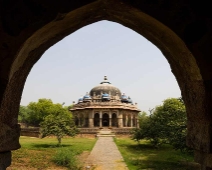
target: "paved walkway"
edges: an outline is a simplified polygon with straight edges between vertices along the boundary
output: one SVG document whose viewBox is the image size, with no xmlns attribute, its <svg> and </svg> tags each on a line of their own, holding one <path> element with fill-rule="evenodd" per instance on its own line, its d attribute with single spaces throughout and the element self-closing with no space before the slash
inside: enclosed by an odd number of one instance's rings
<svg viewBox="0 0 212 170">
<path fill-rule="evenodd" d="M 116 145 L 113 140 L 113 137 L 105 136 L 103 137 L 98 137 L 98 139 L 93 149 L 87 159 L 85 163 L 85 169 L 88 170 L 128 170 L 128 169 L 124 161 L 122 156 L 119 151 Z"/>
</svg>

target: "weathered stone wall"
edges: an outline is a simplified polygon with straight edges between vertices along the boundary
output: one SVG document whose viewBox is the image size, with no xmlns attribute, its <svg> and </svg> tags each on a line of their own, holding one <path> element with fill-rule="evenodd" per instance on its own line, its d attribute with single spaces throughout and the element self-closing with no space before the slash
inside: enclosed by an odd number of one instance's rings
<svg viewBox="0 0 212 170">
<path fill-rule="evenodd" d="M 111 129 L 112 131 L 113 132 L 117 135 L 130 135 L 132 131 L 134 128 L 115 128 Z"/>
<path fill-rule="evenodd" d="M 35 137 L 39 138 L 40 136 L 39 128 L 21 128 L 20 136 L 26 136 Z"/>
</svg>

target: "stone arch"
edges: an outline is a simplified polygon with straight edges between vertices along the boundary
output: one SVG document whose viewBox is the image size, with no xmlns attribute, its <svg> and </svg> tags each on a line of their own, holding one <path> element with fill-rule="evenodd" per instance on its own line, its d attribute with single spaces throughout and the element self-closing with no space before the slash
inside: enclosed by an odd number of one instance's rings
<svg viewBox="0 0 212 170">
<path fill-rule="evenodd" d="M 197 66 L 194 58 L 181 39 L 172 31 L 167 27 L 153 18 L 142 12 L 123 4 L 121 6 L 117 5 L 111 9 L 111 2 L 105 3 L 102 8 L 108 12 L 102 12 L 102 9 L 98 7 L 103 5 L 101 1 L 99 2 L 92 3 L 70 12 L 63 16 L 63 19 L 50 22 L 32 34 L 23 44 L 21 48 L 18 52 L 13 63 L 12 63 L 10 72 L 8 76 L 10 82 L 8 86 L 2 102 L 1 108 L 11 107 L 12 103 L 20 102 L 20 99 L 26 78 L 34 64 L 38 61 L 42 54 L 50 47 L 71 33 L 84 26 L 101 20 L 107 20 L 119 23 L 137 32 L 145 37 L 157 46 L 164 54 L 167 59 L 183 93 L 185 88 L 185 82 L 181 86 L 180 82 L 184 82 L 190 80 L 202 80 L 201 75 Z M 83 18 L 89 14 L 90 8 L 93 8 L 92 14 L 95 10 L 96 15 L 86 20 Z M 9 95 L 13 97 L 15 93 L 17 96 L 13 102 L 6 102 Z M 1 119 L 12 126 L 11 122 L 2 116 L 1 115 Z M 75 20 L 74 16 L 78 16 L 78 20 L 84 20 L 83 24 Z M 18 88 L 13 88 L 14 82 L 18 82 Z M 17 113 L 18 107 L 13 105 L 16 115 Z M 135 15 L 129 15 L 125 12 L 126 10 Z M 10 116 L 10 112 L 7 111 L 3 114 Z M 14 90 L 12 89 L 18 89 L 18 93 Z M 118 16 L 122 13 L 122 17 Z M 72 23 L 74 24 L 67 24 Z"/>
<path fill-rule="evenodd" d="M 132 120 L 131 115 L 132 114 L 128 114 L 128 127 L 132 127 L 131 120 Z"/>
<path fill-rule="evenodd" d="M 116 113 L 112 113 L 112 127 L 118 127 L 118 123 L 117 114 Z"/>
<path fill-rule="evenodd" d="M 129 112 L 126 116 L 126 127 L 130 127 L 131 115 Z"/>
<path fill-rule="evenodd" d="M 188 31 L 198 24 L 197 22 L 190 20 L 189 24 L 184 26 L 185 30 L 185 38 L 183 42 L 183 35 L 178 32 L 178 36 L 173 30 L 177 30 L 177 26 L 172 23 L 166 25 L 162 23 L 169 23 L 165 18 L 157 17 L 149 8 L 147 3 L 143 8 L 137 3 L 129 5 L 126 1 L 107 0 L 109 1 L 100 0 L 98 1 L 90 1 L 90 3 L 77 6 L 69 8 L 66 4 L 59 4 L 58 10 L 53 10 L 41 23 L 42 13 L 34 17 L 32 23 L 27 26 L 22 24 L 17 30 L 12 30 L 13 25 L 7 22 L 5 18 L 2 18 L 4 28 L 9 33 L 2 37 L 11 42 L 12 49 L 7 41 L 3 42 L 3 57 L 8 55 L 8 59 L 1 60 L 1 71 L 0 108 L 0 121 L 3 133 L 8 130 L 14 137 L 10 140 L 11 145 L 0 146 L 0 153 L 19 148 L 19 127 L 17 124 L 18 111 L 24 84 L 29 73 L 34 64 L 38 61 L 42 54 L 50 47 L 68 35 L 80 28 L 89 24 L 102 20 L 107 20 L 119 23 L 135 31 L 145 37 L 160 49 L 167 59 L 180 87 L 184 101 L 185 101 L 188 118 L 188 145 L 198 150 L 198 154 L 204 153 L 207 154 L 211 153 L 211 129 L 212 117 L 210 113 L 212 112 L 211 104 L 212 100 L 211 95 L 211 73 L 210 64 L 204 60 L 202 62 L 198 59 L 206 56 L 204 49 L 209 52 L 202 42 L 208 42 L 209 46 L 212 44 L 205 36 L 200 44 L 196 44 L 208 29 L 203 29 L 199 32 L 198 37 L 192 39 L 192 34 Z M 211 156 L 204 156 L 203 164 L 208 160 Z M 187 48 L 188 46 L 196 56 L 196 59 Z M 157 6 L 151 10 L 157 9 L 161 10 L 161 6 Z M 28 4 L 23 4 L 24 8 Z M 26 17 L 26 21 L 31 21 Z M 152 14 L 152 16 L 148 15 L 147 13 Z M 212 165 L 204 165 L 211 167 Z M 159 18 L 157 21 L 155 18 Z"/>
<path fill-rule="evenodd" d="M 109 125 L 109 114 L 107 113 L 103 113 L 102 118 L 102 126 L 106 126 L 107 128 Z"/>
<path fill-rule="evenodd" d="M 94 127 L 99 127 L 100 123 L 99 125 L 100 119 L 100 114 L 99 113 L 95 113 L 94 116 Z"/>
</svg>

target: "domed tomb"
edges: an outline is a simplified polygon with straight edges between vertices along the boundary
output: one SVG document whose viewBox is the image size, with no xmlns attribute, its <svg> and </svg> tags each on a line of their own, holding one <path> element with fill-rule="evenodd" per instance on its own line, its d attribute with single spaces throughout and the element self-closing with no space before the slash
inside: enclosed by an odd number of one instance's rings
<svg viewBox="0 0 212 170">
<path fill-rule="evenodd" d="M 104 80 L 97 86 L 91 89 L 90 93 L 87 93 L 78 100 L 78 103 L 74 104 L 70 110 L 72 113 L 75 121 L 75 125 L 80 128 L 80 127 L 87 128 L 100 128 L 104 127 L 123 128 L 134 128 L 139 126 L 138 113 L 141 111 L 137 108 L 137 104 L 133 104 L 132 99 L 124 93 L 122 95 L 121 92 L 118 88 L 114 86 L 108 81 L 107 76 L 104 76 Z"/>
<path fill-rule="evenodd" d="M 107 76 L 104 76 L 104 80 L 97 86 L 92 89 L 91 88 L 90 95 L 91 97 L 96 96 L 102 96 L 102 94 L 106 94 L 105 93 L 110 95 L 111 96 L 119 96 L 119 97 L 121 96 L 121 92 L 118 88 L 114 86 L 108 81 Z"/>
</svg>

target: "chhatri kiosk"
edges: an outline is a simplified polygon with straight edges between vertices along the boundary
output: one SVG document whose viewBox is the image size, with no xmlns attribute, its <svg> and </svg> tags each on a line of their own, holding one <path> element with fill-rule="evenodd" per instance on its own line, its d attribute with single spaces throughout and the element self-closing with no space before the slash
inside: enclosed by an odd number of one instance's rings
<svg viewBox="0 0 212 170">
<path fill-rule="evenodd" d="M 76 104 L 74 103 L 71 111 L 74 117 L 76 126 L 84 128 L 100 128 L 105 127 L 114 128 L 137 127 L 139 126 L 138 119 L 138 113 L 141 111 L 137 107 L 136 103 L 134 104 L 131 98 L 124 93 L 122 93 L 118 88 L 114 86 L 108 81 L 107 76 L 104 76 L 104 80 L 97 86 L 91 89 L 90 92 L 81 97 Z"/>
</svg>

